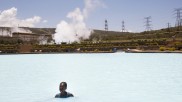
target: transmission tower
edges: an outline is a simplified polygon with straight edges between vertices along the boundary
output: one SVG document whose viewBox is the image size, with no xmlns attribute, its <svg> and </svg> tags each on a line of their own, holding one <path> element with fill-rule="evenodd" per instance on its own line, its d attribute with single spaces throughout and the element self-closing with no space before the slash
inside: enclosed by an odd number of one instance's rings
<svg viewBox="0 0 182 102">
<path fill-rule="evenodd" d="M 3 35 L 3 26 L 1 30 L 2 30 L 2 37 Z"/>
<path fill-rule="evenodd" d="M 108 22 L 109 21 L 105 20 L 105 31 L 108 31 Z"/>
<path fill-rule="evenodd" d="M 126 22 L 122 21 L 122 32 L 125 32 L 125 23 Z"/>
<path fill-rule="evenodd" d="M 175 8 L 176 20 L 175 26 L 178 27 L 182 26 L 182 14 L 181 16 L 182 12 L 182 8 L 177 8 L 176 10 Z"/>
<path fill-rule="evenodd" d="M 145 19 L 145 23 L 146 31 L 151 31 L 152 30 L 151 25 L 152 27 L 151 23 L 152 21 L 151 20 L 151 16 L 143 18 Z"/>
<path fill-rule="evenodd" d="M 167 23 L 167 27 L 169 32 L 172 30 L 170 30 L 171 28 L 171 24 L 169 23 Z"/>
</svg>

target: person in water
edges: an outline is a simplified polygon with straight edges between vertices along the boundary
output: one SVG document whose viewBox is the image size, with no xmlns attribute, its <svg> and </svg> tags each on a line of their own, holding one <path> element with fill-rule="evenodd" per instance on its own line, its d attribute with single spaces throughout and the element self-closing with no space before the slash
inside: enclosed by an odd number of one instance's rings
<svg viewBox="0 0 182 102">
<path fill-rule="evenodd" d="M 66 92 L 67 87 L 67 83 L 65 82 L 61 82 L 59 87 L 60 93 L 58 94 L 56 94 L 55 98 L 63 98 L 74 97 L 73 94 L 72 94 L 68 92 Z"/>
</svg>

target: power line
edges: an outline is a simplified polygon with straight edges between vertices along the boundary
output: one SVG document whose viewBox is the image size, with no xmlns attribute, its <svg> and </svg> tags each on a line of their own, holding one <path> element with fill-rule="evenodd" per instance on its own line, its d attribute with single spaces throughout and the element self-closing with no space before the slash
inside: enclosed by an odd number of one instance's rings
<svg viewBox="0 0 182 102">
<path fill-rule="evenodd" d="M 151 16 L 143 18 L 145 19 L 145 23 L 146 31 L 151 31 L 152 30 L 151 25 L 152 27 L 151 23 L 152 21 L 151 20 Z"/>
</svg>

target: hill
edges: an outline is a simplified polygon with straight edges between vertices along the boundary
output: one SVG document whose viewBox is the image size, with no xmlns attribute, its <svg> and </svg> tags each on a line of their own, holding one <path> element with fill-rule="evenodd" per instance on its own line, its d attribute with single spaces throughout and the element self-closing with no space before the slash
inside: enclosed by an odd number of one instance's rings
<svg viewBox="0 0 182 102">
<path fill-rule="evenodd" d="M 158 30 L 156 30 L 145 32 L 146 31 L 138 33 L 121 32 L 108 31 L 94 30 L 93 34 L 90 37 L 91 40 L 97 39 L 101 41 L 107 41 L 116 42 L 114 41 L 118 42 L 123 41 L 144 40 L 158 40 L 156 39 L 161 40 L 159 39 L 173 40 L 174 38 L 177 39 L 182 40 L 182 27 L 178 28 L 175 27 L 171 28 L 166 28 Z"/>
<path fill-rule="evenodd" d="M 118 50 L 122 50 L 127 51 L 127 49 L 137 49 L 136 51 L 140 50 L 141 51 L 149 51 L 147 50 L 154 51 L 181 51 L 182 49 L 182 27 L 174 27 L 170 28 L 167 28 L 145 32 L 135 33 L 127 32 L 107 31 L 97 30 L 93 30 L 89 39 L 81 40 L 81 42 L 76 42 L 69 44 L 63 43 L 61 44 L 43 45 L 34 44 L 30 45 L 31 44 L 25 45 L 24 43 L 17 40 L 9 42 L 7 37 L 0 37 L 0 50 L 4 53 L 21 53 L 24 51 L 34 53 L 43 53 L 43 52 L 47 53 L 54 52 L 52 53 L 59 52 L 57 53 L 68 52 L 112 52 Z M 23 29 L 29 30 L 33 33 L 40 34 L 50 34 L 50 35 L 55 33 L 55 28 L 25 28 Z M 2 28 L 5 29 L 11 29 L 9 28 Z M 28 47 L 28 51 L 26 47 L 26 45 Z M 7 39 L 7 41 L 3 40 Z"/>
</svg>

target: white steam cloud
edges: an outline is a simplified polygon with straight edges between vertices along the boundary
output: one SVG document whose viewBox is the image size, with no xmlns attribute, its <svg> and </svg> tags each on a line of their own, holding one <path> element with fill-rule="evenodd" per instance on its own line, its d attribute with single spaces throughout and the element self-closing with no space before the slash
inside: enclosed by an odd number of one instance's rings
<svg viewBox="0 0 182 102">
<path fill-rule="evenodd" d="M 0 13 L 0 26 L 11 27 L 15 27 L 19 25 L 23 27 L 35 27 L 33 26 L 41 21 L 41 17 L 37 16 L 31 17 L 33 18 L 28 18 L 24 20 L 17 19 L 17 8 L 13 7 L 11 9 L 5 10 L 1 12 Z"/>
<path fill-rule="evenodd" d="M 3 10 L 5 11 L 0 12 L 0 27 L 11 27 L 11 29 L 9 30 L 7 30 L 3 28 L 0 29 L 1 33 L 0 31 L 0 35 L 7 36 L 5 35 L 9 36 L 11 31 L 11 33 L 16 32 L 30 33 L 32 32 L 23 28 L 18 28 L 19 26 L 24 27 L 33 27 L 36 25 L 34 24 L 40 23 L 41 19 L 41 17 L 37 16 L 31 17 L 33 18 L 29 18 L 22 20 L 17 18 L 17 8 L 13 7 L 7 10 Z"/>
<path fill-rule="evenodd" d="M 69 13 L 68 12 L 67 18 L 71 19 L 70 20 L 70 22 L 62 21 L 58 24 L 55 33 L 56 31 L 54 38 L 56 42 L 56 43 L 63 42 L 71 42 L 78 41 L 76 42 L 80 41 L 80 38 L 85 39 L 89 38 L 89 37 L 91 33 L 91 32 L 87 27 L 85 23 L 85 20 L 88 16 L 91 11 L 98 6 L 100 6 L 102 4 L 100 0 L 84 0 L 85 4 L 85 6 L 82 11 L 80 8 L 77 8 L 73 11 Z"/>
</svg>

